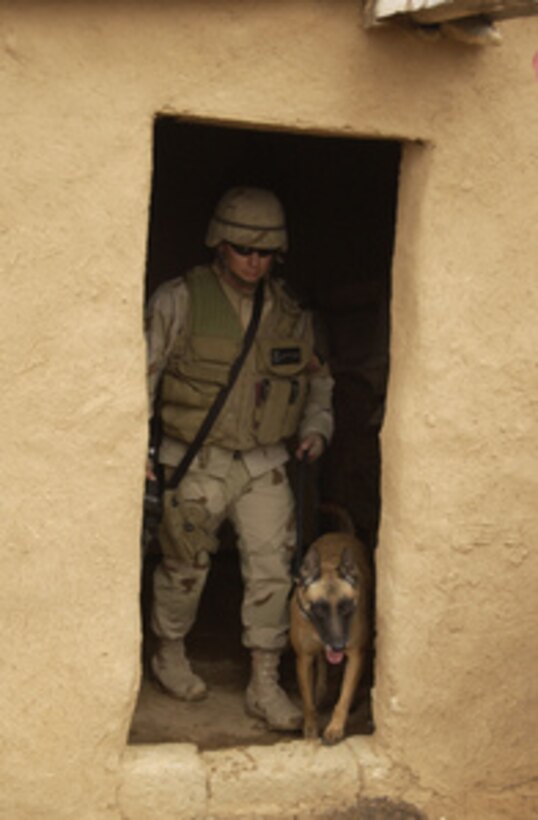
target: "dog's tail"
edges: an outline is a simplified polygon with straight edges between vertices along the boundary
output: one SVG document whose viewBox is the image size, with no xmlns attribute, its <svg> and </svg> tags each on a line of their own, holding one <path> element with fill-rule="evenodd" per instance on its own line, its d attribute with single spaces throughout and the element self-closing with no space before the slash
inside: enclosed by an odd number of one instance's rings
<svg viewBox="0 0 538 820">
<path fill-rule="evenodd" d="M 325 502 L 320 505 L 320 511 L 323 517 L 332 523 L 329 529 L 335 529 L 339 531 L 353 535 L 356 534 L 355 526 L 350 514 L 344 507 L 332 502 Z"/>
</svg>

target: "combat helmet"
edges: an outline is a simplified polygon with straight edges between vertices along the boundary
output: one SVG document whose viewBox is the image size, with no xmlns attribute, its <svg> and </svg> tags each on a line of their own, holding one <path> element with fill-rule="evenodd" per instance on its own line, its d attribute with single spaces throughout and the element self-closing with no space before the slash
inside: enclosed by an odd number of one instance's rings
<svg viewBox="0 0 538 820">
<path fill-rule="evenodd" d="M 271 191 L 253 187 L 236 187 L 227 191 L 218 202 L 208 227 L 205 242 L 208 247 L 213 248 L 223 241 L 255 248 L 268 249 L 283 252 L 287 250 L 288 242 L 284 211 L 279 199 Z"/>
</svg>

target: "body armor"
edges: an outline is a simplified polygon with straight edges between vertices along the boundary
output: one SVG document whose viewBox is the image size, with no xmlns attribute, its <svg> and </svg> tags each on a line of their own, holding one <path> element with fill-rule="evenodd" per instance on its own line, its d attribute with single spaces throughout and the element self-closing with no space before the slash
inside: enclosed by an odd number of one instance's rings
<svg viewBox="0 0 538 820">
<path fill-rule="evenodd" d="M 281 283 L 268 279 L 266 286 L 270 293 L 271 305 L 269 312 L 262 317 L 255 340 L 234 387 L 206 440 L 206 444 L 240 451 L 277 443 L 296 433 L 303 412 L 308 386 L 308 369 L 313 353 L 313 338 L 310 319 L 286 293 Z M 168 360 L 163 376 L 161 413 L 164 434 L 187 444 L 192 441 L 220 389 L 227 383 L 229 371 L 241 348 L 243 332 L 239 319 L 219 283 L 217 276 L 210 266 L 201 266 L 193 269 L 186 277 L 190 295 L 190 310 L 186 332 L 179 334 Z"/>
</svg>

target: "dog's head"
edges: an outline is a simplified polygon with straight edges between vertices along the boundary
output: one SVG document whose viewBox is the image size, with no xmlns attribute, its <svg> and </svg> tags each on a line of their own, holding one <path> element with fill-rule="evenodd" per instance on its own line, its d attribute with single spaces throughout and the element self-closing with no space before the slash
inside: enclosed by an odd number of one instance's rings
<svg viewBox="0 0 538 820">
<path fill-rule="evenodd" d="M 343 659 L 349 636 L 352 619 L 357 609 L 362 592 L 360 582 L 360 572 L 351 549 L 347 547 L 342 550 L 338 563 L 334 566 L 323 564 L 317 547 L 313 544 L 302 562 L 299 573 L 297 592 L 299 606 L 311 622 L 324 646 L 327 659 L 330 663 L 340 663 Z"/>
</svg>

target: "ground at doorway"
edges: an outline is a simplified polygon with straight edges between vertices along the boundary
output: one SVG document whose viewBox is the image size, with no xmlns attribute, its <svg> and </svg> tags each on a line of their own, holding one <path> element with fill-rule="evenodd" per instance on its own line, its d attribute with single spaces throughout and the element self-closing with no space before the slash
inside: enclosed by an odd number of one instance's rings
<svg viewBox="0 0 538 820">
<path fill-rule="evenodd" d="M 297 739 L 298 734 L 269 731 L 263 722 L 247 715 L 243 707 L 243 693 L 246 686 L 248 673 L 246 665 L 235 659 L 207 660 L 199 659 L 193 662 L 194 670 L 205 679 L 209 686 L 209 696 L 203 701 L 192 703 L 182 702 L 166 695 L 155 682 L 145 676 L 142 683 L 129 737 L 129 743 L 167 743 L 187 742 L 196 744 L 202 751 L 244 745 L 267 745 L 280 741 Z M 360 691 L 356 710 L 350 715 L 348 734 L 368 734 L 372 732 L 368 703 L 367 692 Z M 300 702 L 295 686 L 289 684 L 289 676 L 284 668 L 283 677 L 287 689 L 298 706 Z M 328 710 L 323 719 L 328 719 Z"/>
</svg>

